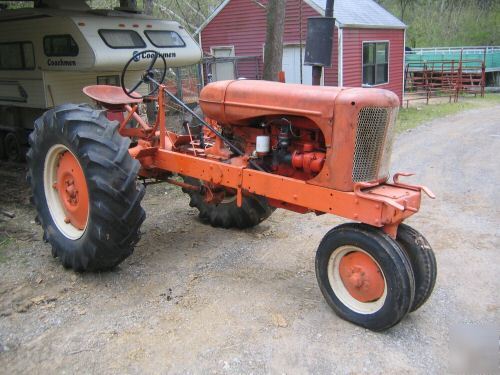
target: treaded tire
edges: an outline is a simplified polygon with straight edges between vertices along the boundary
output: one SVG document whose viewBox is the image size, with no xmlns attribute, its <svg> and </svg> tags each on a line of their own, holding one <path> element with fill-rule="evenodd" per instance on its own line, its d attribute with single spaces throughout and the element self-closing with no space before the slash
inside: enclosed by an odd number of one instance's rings
<svg viewBox="0 0 500 375">
<path fill-rule="evenodd" d="M 322 240 L 317 250 L 315 264 L 317 280 L 321 291 L 327 302 L 337 315 L 343 319 L 374 331 L 380 331 L 385 330 L 395 325 L 402 320 L 410 310 L 413 302 L 415 291 L 415 281 L 409 260 L 396 241 L 380 230 L 364 224 L 348 223 L 334 228 L 328 232 Z M 357 311 L 341 300 L 335 293 L 330 282 L 329 274 L 330 258 L 333 254 L 347 246 L 354 246 L 362 250 L 372 257 L 378 264 L 383 273 L 387 292 L 379 307 L 372 312 L 363 312 Z"/>
<path fill-rule="evenodd" d="M 434 288 L 437 276 L 437 264 L 435 255 L 430 245 L 424 237 L 416 229 L 404 224 L 400 224 L 398 228 L 397 236 L 396 240 L 407 255 L 410 260 L 415 278 L 415 297 L 410 312 L 415 311 L 423 305 L 431 295 Z"/>
<path fill-rule="evenodd" d="M 275 209 L 269 205 L 266 198 L 261 196 L 243 196 L 242 207 L 237 207 L 236 200 L 228 202 L 222 202 L 217 205 L 204 202 L 203 195 L 197 192 L 190 190 L 184 189 L 182 190 L 190 196 L 190 201 L 189 205 L 198 209 L 199 213 L 199 217 L 203 222 L 208 223 L 213 227 L 232 228 L 236 228 L 243 229 L 253 227 L 257 225 L 269 217 Z M 183 176 L 184 182 L 197 186 L 201 185 L 200 181 L 194 178 Z"/>
<path fill-rule="evenodd" d="M 58 257 L 64 266 L 79 271 L 95 271 L 109 269 L 117 265 L 131 254 L 140 236 L 139 228 L 146 216 L 140 204 L 144 194 L 144 187 L 137 183 L 138 161 L 131 158 L 128 152 L 130 140 L 121 136 L 118 132 L 118 124 L 107 119 L 103 111 L 95 110 L 87 105 L 66 104 L 48 111 L 36 120 L 34 130 L 29 137 L 30 149 L 27 155 L 29 169 L 27 178 L 32 190 L 32 201 L 38 212 L 38 218 L 44 230 L 44 239 L 51 244 L 54 257 Z M 62 145 L 72 152 L 78 161 L 83 171 L 88 189 L 89 206 L 87 226 L 79 239 L 70 239 L 57 227 L 48 207 L 44 184 L 44 163 L 49 151 L 55 145 Z"/>
<path fill-rule="evenodd" d="M 0 160 L 4 160 L 6 159 L 5 146 L 4 142 L 5 138 L 5 133 L 2 131 L 0 131 Z"/>
</svg>

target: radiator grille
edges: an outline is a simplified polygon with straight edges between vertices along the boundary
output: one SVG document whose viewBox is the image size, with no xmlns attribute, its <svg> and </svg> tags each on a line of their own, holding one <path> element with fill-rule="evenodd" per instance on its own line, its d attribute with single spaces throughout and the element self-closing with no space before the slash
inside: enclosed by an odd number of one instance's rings
<svg viewBox="0 0 500 375">
<path fill-rule="evenodd" d="M 360 110 L 358 118 L 358 124 L 356 136 L 352 176 L 354 182 L 371 181 L 379 178 L 378 174 L 384 151 L 390 119 L 390 108 L 365 107 Z"/>
</svg>

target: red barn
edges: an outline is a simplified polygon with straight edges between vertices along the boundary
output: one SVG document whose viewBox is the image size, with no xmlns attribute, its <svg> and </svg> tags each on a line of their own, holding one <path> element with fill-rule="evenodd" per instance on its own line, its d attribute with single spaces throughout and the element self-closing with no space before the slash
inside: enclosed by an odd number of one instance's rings
<svg viewBox="0 0 500 375">
<path fill-rule="evenodd" d="M 324 69 L 323 85 L 337 86 L 378 87 L 394 91 L 401 100 L 403 91 L 405 34 L 406 25 L 372 0 L 334 0 L 334 15 L 336 22 L 334 33 L 334 46 L 332 54 L 332 67 Z M 257 79 L 261 78 L 266 29 L 266 0 L 224 0 L 198 30 L 199 40 L 205 55 L 220 57 L 257 56 L 257 59 L 221 62 L 212 67 L 212 79 L 216 80 L 240 78 Z M 302 78 L 300 73 L 301 61 L 304 56 L 304 47 L 307 31 L 307 18 L 313 16 L 323 16 L 327 0 L 287 0 L 284 39 L 283 64 L 287 82 L 298 83 L 311 84 L 311 67 L 302 65 Z M 234 64 L 238 64 L 236 70 Z"/>
</svg>

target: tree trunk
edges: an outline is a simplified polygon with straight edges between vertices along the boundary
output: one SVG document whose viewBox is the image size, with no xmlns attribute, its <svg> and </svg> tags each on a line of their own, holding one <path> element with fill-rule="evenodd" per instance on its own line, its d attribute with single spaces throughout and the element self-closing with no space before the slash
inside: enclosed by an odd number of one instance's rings
<svg viewBox="0 0 500 375">
<path fill-rule="evenodd" d="M 144 14 L 148 15 L 152 15 L 153 13 L 153 0 L 143 0 L 144 12 Z"/>
<path fill-rule="evenodd" d="M 127 8 L 130 10 L 136 10 L 137 8 L 137 0 L 120 0 L 120 8 Z"/>
<path fill-rule="evenodd" d="M 283 47 L 283 36 L 285 20 L 285 12 L 286 0 L 269 0 L 267 7 L 267 24 L 266 41 L 264 53 L 264 67 L 263 80 L 278 81 L 278 74 L 282 69 Z"/>
</svg>

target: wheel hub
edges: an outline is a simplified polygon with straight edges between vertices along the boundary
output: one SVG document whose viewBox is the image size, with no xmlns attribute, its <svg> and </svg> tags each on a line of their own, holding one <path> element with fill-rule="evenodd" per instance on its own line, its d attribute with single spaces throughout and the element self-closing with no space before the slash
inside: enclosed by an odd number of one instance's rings
<svg viewBox="0 0 500 375">
<path fill-rule="evenodd" d="M 52 187 L 57 190 L 64 212 L 66 216 L 64 221 L 71 224 L 82 231 L 86 226 L 88 218 L 89 199 L 87 185 L 83 171 L 78 161 L 71 152 L 66 151 L 60 154 L 56 175 L 57 180 Z"/>
<path fill-rule="evenodd" d="M 354 251 L 347 254 L 340 260 L 339 269 L 340 277 L 346 289 L 352 297 L 361 302 L 371 302 L 377 300 L 382 297 L 385 289 L 385 282 L 381 270 L 374 260 L 368 255 L 359 251 Z"/>
</svg>

